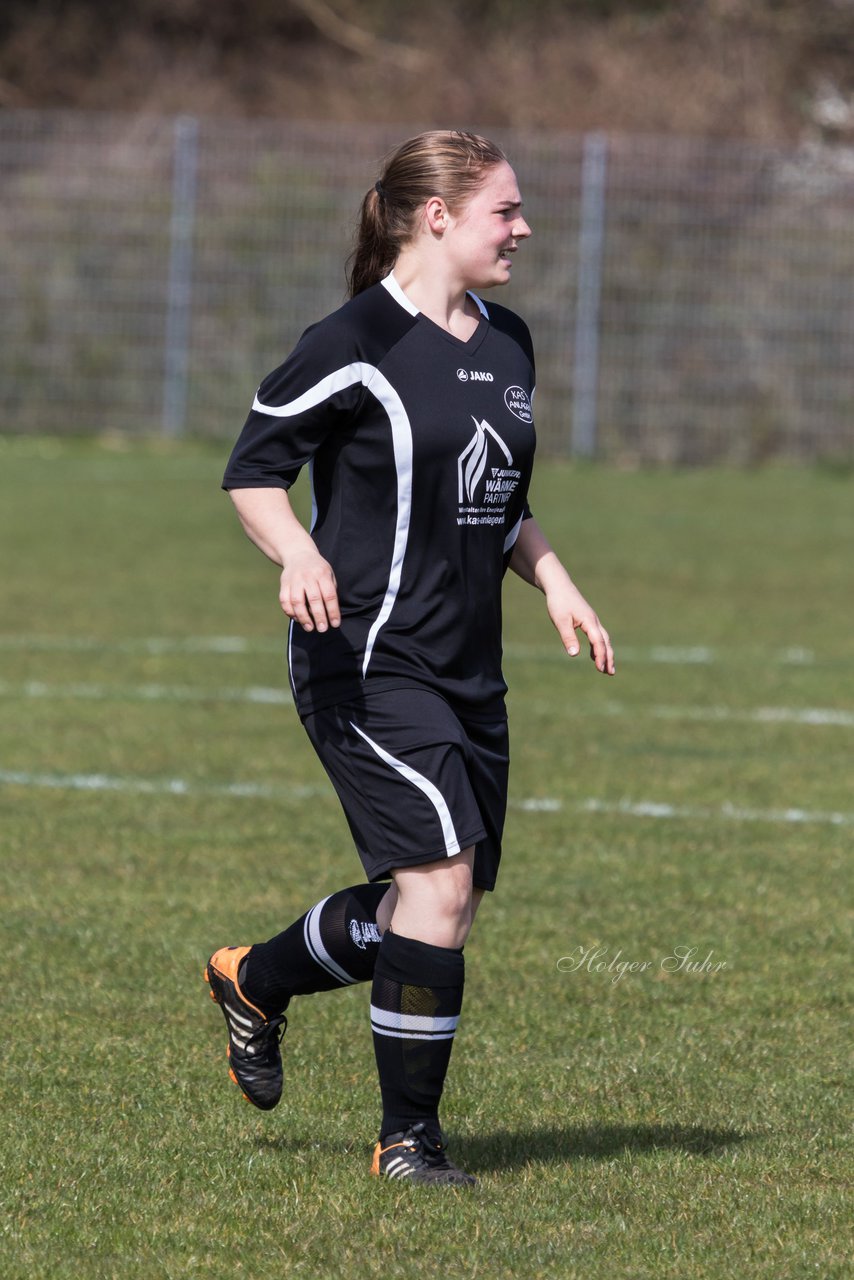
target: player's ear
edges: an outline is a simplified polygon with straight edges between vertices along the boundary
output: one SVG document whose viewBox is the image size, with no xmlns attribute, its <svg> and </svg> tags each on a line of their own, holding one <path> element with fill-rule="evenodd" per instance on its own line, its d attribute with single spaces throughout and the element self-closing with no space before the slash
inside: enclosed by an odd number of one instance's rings
<svg viewBox="0 0 854 1280">
<path fill-rule="evenodd" d="M 425 221 L 430 231 L 439 235 L 447 229 L 449 218 L 449 212 L 443 199 L 437 195 L 428 199 L 425 205 L 424 214 Z"/>
</svg>

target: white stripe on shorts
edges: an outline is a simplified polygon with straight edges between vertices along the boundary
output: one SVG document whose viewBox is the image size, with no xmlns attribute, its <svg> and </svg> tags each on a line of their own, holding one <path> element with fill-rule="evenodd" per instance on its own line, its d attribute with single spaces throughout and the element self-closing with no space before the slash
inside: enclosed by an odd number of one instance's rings
<svg viewBox="0 0 854 1280">
<path fill-rule="evenodd" d="M 446 801 L 439 790 L 430 780 L 387 752 L 351 721 L 351 726 L 369 745 L 380 758 L 389 765 L 402 777 L 410 782 L 425 794 L 434 806 L 441 824 L 447 856 L 452 856 L 462 851 Z"/>
</svg>

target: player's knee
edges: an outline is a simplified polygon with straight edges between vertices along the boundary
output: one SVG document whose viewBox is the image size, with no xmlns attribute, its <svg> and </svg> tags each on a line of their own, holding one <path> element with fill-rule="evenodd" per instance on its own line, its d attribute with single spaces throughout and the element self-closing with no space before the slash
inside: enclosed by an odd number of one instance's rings
<svg viewBox="0 0 854 1280">
<path fill-rule="evenodd" d="M 395 878 L 398 890 L 398 901 L 391 927 L 405 936 L 415 937 L 441 946 L 458 947 L 463 945 L 470 929 L 472 916 L 472 873 L 470 859 L 464 857 L 458 861 L 445 861 L 398 874 Z"/>
<path fill-rule="evenodd" d="M 461 865 L 457 867 L 447 867 L 447 874 L 435 877 L 432 887 L 434 892 L 434 910 L 445 919 L 460 925 L 469 925 L 471 920 L 472 884 L 470 868 Z"/>
</svg>

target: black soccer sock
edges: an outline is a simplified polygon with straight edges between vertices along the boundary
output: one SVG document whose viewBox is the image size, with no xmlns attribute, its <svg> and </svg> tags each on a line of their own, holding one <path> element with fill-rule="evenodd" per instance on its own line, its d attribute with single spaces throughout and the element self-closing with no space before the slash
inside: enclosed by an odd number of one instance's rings
<svg viewBox="0 0 854 1280">
<path fill-rule="evenodd" d="M 404 1130 L 421 1119 L 427 1122 L 429 1132 L 439 1129 L 438 1110 L 462 1004 L 465 966 L 462 950 L 440 947 L 388 932 L 384 934 L 375 966 L 371 1007 L 373 1038 L 383 1104 L 381 1136 Z"/>
<path fill-rule="evenodd" d="M 278 1013 L 286 1008 L 292 996 L 325 991 L 366 981 L 372 977 L 381 938 L 376 922 L 377 908 L 389 887 L 388 883 L 367 883 L 346 888 L 320 901 L 284 931 L 266 942 L 252 946 L 242 968 L 240 981 L 246 997 L 264 1010 Z"/>
</svg>

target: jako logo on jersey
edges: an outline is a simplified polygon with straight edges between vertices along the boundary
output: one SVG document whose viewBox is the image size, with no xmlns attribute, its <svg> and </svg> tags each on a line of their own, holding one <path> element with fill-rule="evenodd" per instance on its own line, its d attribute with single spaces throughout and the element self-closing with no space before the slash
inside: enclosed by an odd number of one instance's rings
<svg viewBox="0 0 854 1280">
<path fill-rule="evenodd" d="M 368 942 L 377 943 L 381 942 L 381 935 L 376 924 L 372 922 L 360 922 L 352 918 L 349 924 L 349 932 L 352 942 L 360 949 L 365 950 Z"/>
<path fill-rule="evenodd" d="M 462 367 L 457 370 L 457 377 L 462 382 L 466 382 L 470 380 L 476 382 L 483 382 L 492 383 L 494 380 L 493 374 L 489 372 L 473 371 L 470 373 Z"/>
<path fill-rule="evenodd" d="M 508 466 L 512 466 L 513 460 L 512 455 L 496 431 L 485 421 L 479 422 L 473 417 L 476 429 L 473 437 L 458 459 L 458 472 L 459 504 L 466 502 L 472 504 L 476 502 L 475 492 L 486 468 L 488 449 L 487 432 L 495 440 L 506 458 Z"/>
<path fill-rule="evenodd" d="M 518 386 L 511 386 L 505 391 L 504 398 L 507 408 L 518 418 L 524 422 L 529 423 L 533 420 L 531 401 L 526 391 Z"/>
</svg>

